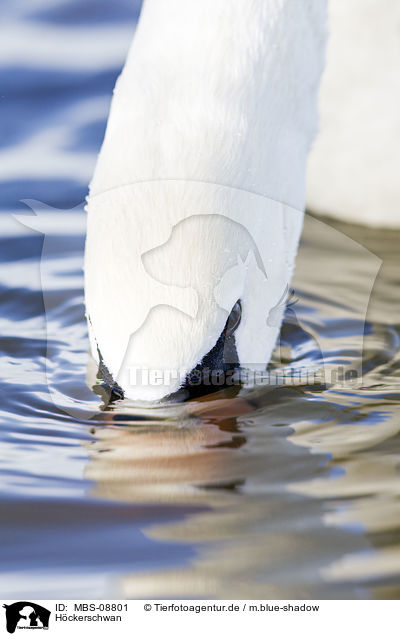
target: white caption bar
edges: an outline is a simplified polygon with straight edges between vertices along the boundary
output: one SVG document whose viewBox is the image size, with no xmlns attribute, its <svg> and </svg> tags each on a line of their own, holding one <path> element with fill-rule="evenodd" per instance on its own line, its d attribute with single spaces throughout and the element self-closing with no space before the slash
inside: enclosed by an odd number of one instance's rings
<svg viewBox="0 0 400 636">
<path fill-rule="evenodd" d="M 42 632 L 46 634 L 109 634 L 112 627 L 113 634 L 130 635 L 136 633 L 163 633 L 167 630 L 175 635 L 214 633 L 232 627 L 236 630 L 258 630 L 253 633 L 296 633 L 300 630 L 310 636 L 314 634 L 320 636 L 322 628 L 325 636 L 345 630 L 349 633 L 362 631 L 363 636 L 376 635 L 382 627 L 382 623 L 395 625 L 398 621 L 400 601 L 265 600 L 183 600 L 75 601 L 18 600 L 2 602 L 1 632 L 27 636 L 34 630 L 38 636 Z"/>
</svg>

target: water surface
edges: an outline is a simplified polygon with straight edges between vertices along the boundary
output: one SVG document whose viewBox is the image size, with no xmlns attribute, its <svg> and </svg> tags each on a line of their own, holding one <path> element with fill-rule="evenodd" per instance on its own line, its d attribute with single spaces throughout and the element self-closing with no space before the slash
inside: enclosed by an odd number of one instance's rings
<svg viewBox="0 0 400 636">
<path fill-rule="evenodd" d="M 85 226 L 83 202 L 103 135 L 111 93 L 135 27 L 140 3 L 89 1 L 24 1 L 3 3 L 7 35 L 1 46 L 0 249 L 1 321 L 1 490 L 0 595 L 4 598 L 145 598 L 149 597 L 282 598 L 400 598 L 400 467 L 399 232 L 375 231 L 307 218 L 293 283 L 294 293 L 271 368 L 287 377 L 284 384 L 221 393 L 189 403 L 146 410 L 121 399 L 111 404 L 90 360 L 84 311 L 82 266 Z"/>
</svg>

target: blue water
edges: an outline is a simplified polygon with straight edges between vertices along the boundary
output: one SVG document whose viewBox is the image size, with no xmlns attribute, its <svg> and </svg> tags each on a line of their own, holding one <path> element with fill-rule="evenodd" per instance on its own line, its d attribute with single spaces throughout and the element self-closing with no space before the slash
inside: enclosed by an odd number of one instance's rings
<svg viewBox="0 0 400 636">
<path fill-rule="evenodd" d="M 85 227 L 84 199 L 104 132 L 111 95 L 138 19 L 139 1 L 6 0 L 1 9 L 5 27 L 0 50 L 0 137 L 1 433 L 1 487 L 0 596 L 4 598 L 138 598 L 155 597 L 280 598 L 398 598 L 400 593 L 400 481 L 399 232 L 374 231 L 307 218 L 294 281 L 294 304 L 288 307 L 281 341 L 271 365 L 275 371 L 302 375 L 298 382 L 242 390 L 239 394 L 220 393 L 199 401 L 147 411 L 123 400 L 112 403 L 91 362 L 84 314 L 82 269 Z M 305 378 L 303 371 L 323 367 L 326 383 Z M 355 380 L 344 376 L 350 369 L 356 372 Z"/>
</svg>

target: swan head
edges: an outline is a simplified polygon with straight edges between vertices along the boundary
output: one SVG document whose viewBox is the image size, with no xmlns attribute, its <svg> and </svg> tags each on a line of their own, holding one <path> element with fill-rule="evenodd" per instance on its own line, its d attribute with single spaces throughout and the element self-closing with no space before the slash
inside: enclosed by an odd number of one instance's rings
<svg viewBox="0 0 400 636">
<path fill-rule="evenodd" d="M 85 263 L 85 284 L 86 304 L 92 351 L 107 382 L 133 401 L 158 401 L 182 389 L 197 393 L 202 385 L 207 392 L 219 387 L 237 366 L 265 369 L 278 335 L 284 307 L 283 300 L 290 273 L 285 226 L 287 219 L 275 209 L 271 214 L 237 215 L 232 213 L 232 206 L 224 213 L 191 213 L 175 218 L 169 214 L 169 186 L 161 197 L 144 197 L 149 217 L 145 217 L 139 207 L 144 199 L 121 196 L 116 207 L 114 193 L 89 200 L 89 210 Z M 180 210 L 185 210 L 184 201 L 174 192 L 173 202 L 180 201 Z M 296 247 L 301 224 L 296 213 Z M 200 196 L 200 210 L 212 206 Z M 110 225 L 110 203 L 114 203 L 113 221 Z M 239 220 L 252 218 L 253 226 Z M 271 310 L 275 320 L 267 320 Z"/>
</svg>

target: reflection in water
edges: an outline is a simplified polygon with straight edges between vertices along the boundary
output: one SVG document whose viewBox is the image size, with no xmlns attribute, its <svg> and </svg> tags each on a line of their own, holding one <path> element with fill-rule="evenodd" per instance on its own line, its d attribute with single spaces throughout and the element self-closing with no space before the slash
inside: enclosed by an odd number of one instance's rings
<svg viewBox="0 0 400 636">
<path fill-rule="evenodd" d="M 296 421 L 303 396 L 302 391 L 279 389 L 270 392 L 264 406 L 259 399 L 252 407 L 242 399 L 215 399 L 182 407 L 181 417 L 177 420 L 119 424 L 110 417 L 110 424 L 95 431 L 97 441 L 89 445 L 90 461 L 85 475 L 94 482 L 92 494 L 102 498 L 120 499 L 133 502 L 187 504 L 189 513 L 182 521 L 151 525 L 145 534 L 158 542 L 181 542 L 196 546 L 197 556 L 184 566 L 124 577 L 123 584 L 126 595 L 132 597 L 191 597 L 298 598 L 318 596 L 322 579 L 318 569 L 329 565 L 335 556 L 341 555 L 345 546 L 350 551 L 369 546 L 365 539 L 337 528 L 323 528 L 324 505 L 320 502 L 290 492 L 290 484 L 314 475 L 328 476 L 321 456 L 310 457 L 309 453 L 290 443 L 290 423 Z M 343 595 L 343 586 L 327 585 L 325 594 L 331 597 Z M 205 508 L 190 515 L 192 505 L 201 505 Z"/>
</svg>

